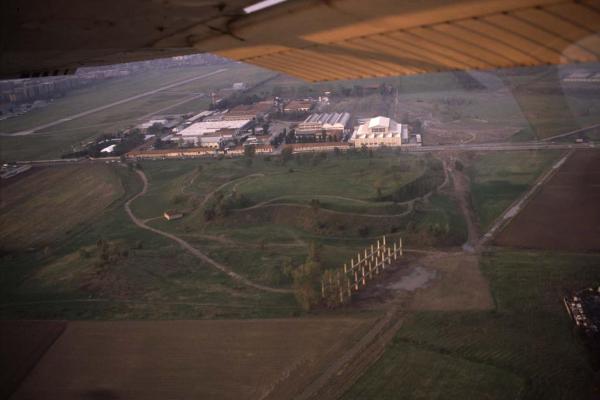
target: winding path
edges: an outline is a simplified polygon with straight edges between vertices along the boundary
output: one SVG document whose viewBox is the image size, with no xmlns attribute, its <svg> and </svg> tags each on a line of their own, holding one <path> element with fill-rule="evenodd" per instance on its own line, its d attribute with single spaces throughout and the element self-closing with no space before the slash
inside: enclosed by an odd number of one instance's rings
<svg viewBox="0 0 600 400">
<path fill-rule="evenodd" d="M 438 187 L 422 196 L 405 201 L 392 204 L 400 206 L 407 206 L 407 210 L 397 214 L 374 214 L 339 211 L 320 207 L 319 212 L 333 213 L 334 214 L 349 215 L 372 218 L 398 218 L 406 216 L 414 210 L 414 205 L 417 200 L 428 200 L 434 192 L 441 190 L 449 183 L 449 177 L 448 166 L 444 162 L 444 181 Z M 237 209 L 233 210 L 236 212 L 243 212 L 265 207 L 272 207 L 283 206 L 305 208 L 311 208 L 312 206 L 304 204 L 294 203 L 277 203 L 277 201 L 290 198 L 293 199 L 301 197 L 314 198 L 329 198 L 355 202 L 363 204 L 375 204 L 379 205 L 383 204 L 370 201 L 341 196 L 316 194 L 317 195 L 288 195 L 280 196 L 267 200 L 261 202 L 249 207 Z M 248 177 L 253 176 L 248 174 Z"/>
<path fill-rule="evenodd" d="M 205 205 L 208 200 L 209 199 L 217 192 L 228 186 L 233 183 L 236 182 L 234 189 L 236 189 L 238 184 L 243 180 L 250 178 L 258 177 L 262 177 L 266 176 L 262 173 L 256 173 L 252 174 L 246 175 L 245 176 L 228 181 L 218 187 L 206 195 L 203 200 L 200 204 L 199 207 L 201 207 Z"/>
<path fill-rule="evenodd" d="M 183 248 L 199 259 L 206 263 L 211 265 L 220 271 L 226 274 L 235 280 L 255 289 L 261 290 L 274 293 L 292 293 L 292 290 L 286 289 L 273 288 L 255 283 L 240 275 L 233 271 L 228 267 L 214 260 L 195 248 L 186 241 L 175 235 L 149 226 L 143 221 L 137 218 L 132 211 L 130 206 L 133 201 L 147 193 L 148 185 L 148 179 L 143 171 L 139 170 L 136 171 L 142 180 L 143 184 L 142 190 L 127 201 L 124 206 L 125 210 L 134 224 L 143 229 L 145 229 L 170 239 L 178 243 Z"/>
<path fill-rule="evenodd" d="M 410 204 L 407 210 L 399 214 L 370 214 L 350 212 L 340 211 L 320 207 L 318 212 L 323 212 L 327 213 L 345 215 L 349 215 L 361 217 L 374 218 L 396 218 L 403 217 L 411 213 L 413 210 L 412 204 Z M 279 207 L 283 206 L 287 207 L 306 208 L 312 208 L 312 206 L 304 204 L 292 203 L 275 203 L 265 202 L 265 203 L 242 209 L 233 210 L 236 212 L 248 211 L 253 209 L 271 207 Z M 274 201 L 275 199 L 270 200 Z"/>
</svg>

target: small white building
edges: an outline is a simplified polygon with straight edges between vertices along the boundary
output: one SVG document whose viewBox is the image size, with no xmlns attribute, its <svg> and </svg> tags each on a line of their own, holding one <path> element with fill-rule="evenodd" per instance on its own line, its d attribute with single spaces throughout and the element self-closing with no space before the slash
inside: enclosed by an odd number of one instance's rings
<svg viewBox="0 0 600 400">
<path fill-rule="evenodd" d="M 168 210 L 164 212 L 163 215 L 166 220 L 174 220 L 183 218 L 183 213 L 176 210 Z"/>
<path fill-rule="evenodd" d="M 100 150 L 101 153 L 112 153 L 114 150 L 116 146 L 116 144 L 112 144 L 112 145 L 106 147 Z"/>
<path fill-rule="evenodd" d="M 401 146 L 403 141 L 402 138 L 408 135 L 408 127 L 404 124 L 399 123 L 387 117 L 379 116 L 368 120 L 356 127 L 349 141 L 357 147 L 365 146 L 372 147 L 384 145 L 387 146 Z"/>
</svg>

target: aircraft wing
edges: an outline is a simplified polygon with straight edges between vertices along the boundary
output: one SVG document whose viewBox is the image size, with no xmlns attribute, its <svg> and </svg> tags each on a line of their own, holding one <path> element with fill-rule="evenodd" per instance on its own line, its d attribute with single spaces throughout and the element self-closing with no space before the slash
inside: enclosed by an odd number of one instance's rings
<svg viewBox="0 0 600 400">
<path fill-rule="evenodd" d="M 70 73 L 80 66 L 109 64 L 204 52 L 208 52 L 278 71 L 310 81 L 317 81 L 417 74 L 449 70 L 476 70 L 552 64 L 594 62 L 600 59 L 600 0 L 395 0 L 291 0 L 254 12 L 248 12 L 256 0 L 123 0 L 106 2 L 89 0 L 9 0 L 1 3 L 0 77 L 50 76 Z"/>
</svg>

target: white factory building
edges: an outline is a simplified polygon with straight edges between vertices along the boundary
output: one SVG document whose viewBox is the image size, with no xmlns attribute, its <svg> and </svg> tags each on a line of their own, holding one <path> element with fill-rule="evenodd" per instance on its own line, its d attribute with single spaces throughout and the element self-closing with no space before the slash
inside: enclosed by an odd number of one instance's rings
<svg viewBox="0 0 600 400">
<path fill-rule="evenodd" d="M 387 117 L 379 116 L 374 118 L 366 119 L 363 123 L 356 127 L 349 141 L 357 147 L 361 147 L 364 145 L 370 147 L 385 145 L 386 146 L 401 146 L 403 142 L 408 142 L 408 126 L 397 122 Z"/>
<path fill-rule="evenodd" d="M 182 130 L 179 134 L 185 142 L 194 144 L 196 146 L 205 146 L 217 148 L 220 146 L 223 141 L 231 139 L 237 136 L 239 132 L 244 129 L 250 124 L 251 120 L 222 120 L 218 121 L 209 121 L 197 122 Z"/>
</svg>

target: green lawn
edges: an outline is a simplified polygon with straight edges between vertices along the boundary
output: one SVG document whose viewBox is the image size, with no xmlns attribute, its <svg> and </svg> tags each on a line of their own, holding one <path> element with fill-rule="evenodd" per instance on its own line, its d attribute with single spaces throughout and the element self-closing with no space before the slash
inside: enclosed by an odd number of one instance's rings
<svg viewBox="0 0 600 400">
<path fill-rule="evenodd" d="M 484 274 L 489 281 L 496 304 L 495 310 L 482 312 L 417 312 L 408 317 L 391 346 L 380 360 L 353 386 L 343 399 L 431 398 L 448 399 L 482 398 L 505 399 L 589 399 L 593 372 L 587 361 L 585 351 L 572 334 L 572 323 L 565 311 L 561 300 L 565 290 L 575 290 L 597 284 L 600 280 L 600 271 L 597 267 L 600 256 L 526 252 L 503 252 L 485 254 L 480 264 Z"/>
<path fill-rule="evenodd" d="M 239 185 L 237 190 L 250 198 L 253 204 L 283 196 L 299 196 L 304 197 L 312 195 L 332 195 L 360 200 L 373 201 L 377 199 L 377 184 L 380 188 L 383 197 L 396 187 L 401 186 L 415 179 L 424 172 L 424 166 L 416 161 L 420 158 L 409 155 L 395 156 L 376 158 L 355 158 L 350 160 L 328 156 L 329 158 L 315 165 L 308 162 L 299 164 L 293 167 L 293 173 L 288 170 L 276 171 L 272 174 L 250 180 Z M 406 173 L 402 169 L 402 165 L 406 166 Z"/>
<path fill-rule="evenodd" d="M 471 182 L 471 192 L 473 205 L 483 229 L 488 228 L 510 205 L 514 201 L 529 188 L 531 184 L 559 158 L 562 153 L 561 151 L 550 150 L 546 151 L 489 152 L 477 154 L 467 169 Z"/>
</svg>

